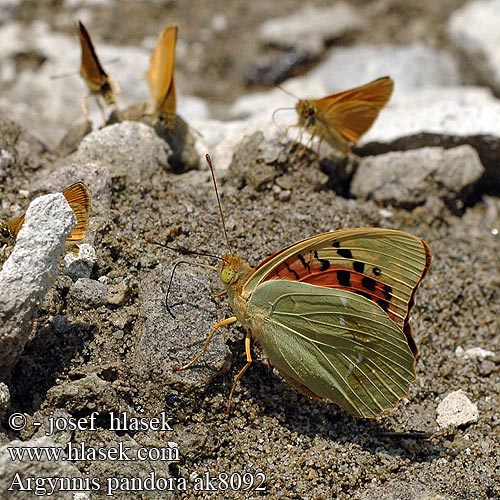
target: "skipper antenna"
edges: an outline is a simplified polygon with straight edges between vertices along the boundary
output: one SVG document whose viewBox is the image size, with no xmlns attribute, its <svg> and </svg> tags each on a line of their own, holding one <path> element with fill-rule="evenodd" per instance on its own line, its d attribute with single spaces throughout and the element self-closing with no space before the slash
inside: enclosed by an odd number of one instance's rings
<svg viewBox="0 0 500 500">
<path fill-rule="evenodd" d="M 210 169 L 211 174 L 215 192 L 218 205 L 219 213 L 224 235 L 229 252 L 231 252 L 228 235 L 227 233 L 224 215 L 222 209 L 222 207 L 218 190 L 213 166 L 210 155 L 208 153 L 204 156 Z"/>
</svg>

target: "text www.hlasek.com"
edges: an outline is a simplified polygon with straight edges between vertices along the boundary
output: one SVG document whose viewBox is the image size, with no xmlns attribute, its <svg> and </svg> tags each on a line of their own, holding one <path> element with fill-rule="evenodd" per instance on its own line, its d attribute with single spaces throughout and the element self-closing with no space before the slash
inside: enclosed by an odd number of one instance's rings
<svg viewBox="0 0 500 500">
<path fill-rule="evenodd" d="M 47 446 L 35 447 L 7 447 L 12 461 L 22 461 L 26 459 L 33 461 L 39 461 L 43 460 L 54 461 L 105 461 L 110 460 L 115 461 L 166 461 L 173 462 L 180 460 L 179 450 L 177 446 L 169 446 L 160 448 L 156 447 L 150 448 L 144 447 L 140 447 L 134 450 L 120 442 L 116 446 L 106 447 L 102 446 L 98 447 L 88 446 L 83 442 L 76 444 L 69 442 L 65 451 L 60 447 Z"/>
</svg>

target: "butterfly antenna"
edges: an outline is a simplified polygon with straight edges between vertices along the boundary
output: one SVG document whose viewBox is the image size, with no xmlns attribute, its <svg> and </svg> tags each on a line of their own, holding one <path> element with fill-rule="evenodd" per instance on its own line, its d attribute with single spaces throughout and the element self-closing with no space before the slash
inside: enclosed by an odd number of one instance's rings
<svg viewBox="0 0 500 500">
<path fill-rule="evenodd" d="M 292 97 L 297 100 L 299 100 L 299 98 L 290 92 L 280 85 L 278 84 L 276 84 L 275 87 L 279 89 L 288 95 Z"/>
<path fill-rule="evenodd" d="M 273 124 L 279 128 L 280 128 L 278 123 L 276 122 L 275 118 L 276 114 L 280 111 L 289 110 L 293 110 L 296 108 L 292 107 L 280 107 L 282 108 L 278 108 L 273 112 L 272 117 Z"/>
<path fill-rule="evenodd" d="M 170 277 L 167 289 L 165 296 L 165 305 L 166 309 L 173 319 L 177 319 L 176 318 L 169 305 L 169 297 L 176 269 L 179 265 L 183 264 L 191 266 L 195 266 L 200 267 L 207 269 L 218 271 L 218 269 L 212 266 L 207 265 L 194 262 L 186 261 L 178 261 L 174 266 Z"/>
<path fill-rule="evenodd" d="M 208 257 L 213 258 L 218 260 L 222 260 L 222 257 L 206 252 L 202 252 L 180 247 L 173 247 L 163 243 L 157 241 L 146 235 L 145 239 L 147 243 L 154 244 L 168 249 L 179 253 L 183 255 L 195 255 Z"/>
<path fill-rule="evenodd" d="M 229 242 L 229 240 L 226 228 L 225 220 L 223 212 L 219 194 L 213 166 L 210 155 L 208 153 L 204 156 L 210 169 L 211 174 L 214 187 L 218 205 L 219 213 L 226 242 L 227 247 L 230 253 L 231 249 Z"/>
</svg>

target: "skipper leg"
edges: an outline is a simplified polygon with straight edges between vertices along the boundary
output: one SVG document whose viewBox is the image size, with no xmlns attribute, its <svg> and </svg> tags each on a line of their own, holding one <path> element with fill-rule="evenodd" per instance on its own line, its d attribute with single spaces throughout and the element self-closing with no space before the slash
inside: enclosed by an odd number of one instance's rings
<svg viewBox="0 0 500 500">
<path fill-rule="evenodd" d="M 230 317 L 215 324 L 209 334 L 204 344 L 202 349 L 190 362 L 183 366 L 179 367 L 173 367 L 173 371 L 181 371 L 190 368 L 206 351 L 211 340 L 216 332 L 220 327 L 228 325 L 233 323 L 237 321 L 237 317 Z"/>
<path fill-rule="evenodd" d="M 245 339 L 245 349 L 247 361 L 245 365 L 236 376 L 234 380 L 230 391 L 226 413 L 229 414 L 232 400 L 232 397 L 238 382 L 252 363 L 251 348 L 251 336 L 247 331 Z"/>
</svg>

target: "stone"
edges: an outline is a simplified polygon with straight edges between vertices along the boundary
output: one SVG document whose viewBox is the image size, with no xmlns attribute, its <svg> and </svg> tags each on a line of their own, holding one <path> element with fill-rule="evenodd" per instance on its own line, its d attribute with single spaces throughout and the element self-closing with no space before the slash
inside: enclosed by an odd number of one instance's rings
<svg viewBox="0 0 500 500">
<path fill-rule="evenodd" d="M 306 50 L 310 55 L 319 56 L 323 50 L 326 42 L 361 29 L 366 25 L 366 21 L 355 8 L 344 2 L 337 2 L 331 6 L 319 7 L 308 5 L 288 16 L 264 21 L 259 30 L 260 43 L 286 48 L 296 47 Z"/>
<path fill-rule="evenodd" d="M 476 404 L 471 401 L 461 389 L 450 393 L 439 403 L 437 410 L 437 416 L 436 420 L 440 428 L 445 428 L 451 426 L 460 426 L 475 422 L 478 420 L 478 409 Z"/>
<path fill-rule="evenodd" d="M 367 157 L 362 160 L 353 177 L 351 185 L 351 194 L 357 198 L 372 199 L 380 204 L 410 209 L 423 204 L 430 195 L 435 195 L 442 199 L 454 210 L 461 210 L 471 194 L 474 187 L 484 173 L 484 169 L 475 150 L 469 146 L 465 145 L 447 150 L 440 148 L 423 148 L 402 152 L 389 152 L 381 155 Z"/>
<path fill-rule="evenodd" d="M 201 272 L 181 265 L 177 270 L 167 298 L 166 294 L 170 278 L 170 271 L 165 273 L 158 269 L 150 273 L 141 281 L 139 294 L 140 304 L 140 319 L 137 325 L 139 336 L 133 359 L 133 371 L 147 378 L 148 382 L 168 393 L 172 384 L 181 385 L 191 394 L 200 393 L 213 381 L 216 376 L 228 368 L 228 351 L 222 335 L 215 335 L 206 352 L 192 369 L 179 372 L 172 371 L 173 367 L 185 364 L 198 354 L 211 329 L 216 322 L 216 311 L 207 279 Z M 167 299 L 170 313 L 166 308 Z"/>
<path fill-rule="evenodd" d="M 89 134 L 83 139 L 77 151 L 66 159 L 66 163 L 77 163 L 100 162 L 108 168 L 112 177 L 119 176 L 126 176 L 131 182 L 138 183 L 143 179 L 150 177 L 158 168 L 167 168 L 171 150 L 167 143 L 158 137 L 152 127 L 138 122 L 124 122 L 108 126 Z"/>
<path fill-rule="evenodd" d="M 108 286 L 98 281 L 87 278 L 79 278 L 71 287 L 68 294 L 68 306 L 70 310 L 90 309 L 94 309 L 107 303 L 108 291 L 109 293 Z"/>
<path fill-rule="evenodd" d="M 462 56 L 469 69 L 469 73 L 474 77 L 474 81 L 488 84 L 498 95 L 500 91 L 500 32 L 498 28 L 500 24 L 500 0 L 476 0 L 467 2 L 459 9 L 452 13 L 447 24 L 447 30 L 450 40 Z"/>
<path fill-rule="evenodd" d="M 0 383 L 0 420 L 3 420 L 4 417 L 9 408 L 11 399 L 10 396 L 10 392 L 8 387 L 5 383 L 1 382 Z"/>
<path fill-rule="evenodd" d="M 455 351 L 455 355 L 459 358 L 468 359 L 478 359 L 483 360 L 489 357 L 495 357 L 495 353 L 489 350 L 484 349 L 480 347 L 469 348 L 465 350 L 460 346 L 458 346 Z"/>
<path fill-rule="evenodd" d="M 58 261 L 65 249 L 67 237 L 76 222 L 75 215 L 63 195 L 58 193 L 40 197 L 34 200 L 27 209 L 25 221 L 18 235 L 16 243 L 9 258 L 5 262 L 0 273 L 0 333 L 0 379 L 5 379 L 16 362 L 29 338 L 31 331 L 31 322 L 48 290 L 53 286 L 59 270 Z"/>
<path fill-rule="evenodd" d="M 458 63 L 449 53 L 418 43 L 402 46 L 383 45 L 379 46 L 363 45 L 358 45 L 354 47 L 338 47 L 333 49 L 328 57 L 309 73 L 308 78 L 319 79 L 328 90 L 326 95 L 361 85 L 386 75 L 392 77 L 395 83 L 394 95 L 408 89 L 417 89 L 429 87 L 435 87 L 459 85 L 461 81 Z"/>
<path fill-rule="evenodd" d="M 389 151 L 414 149 L 428 146 L 455 147 L 462 144 L 468 144 L 476 149 L 485 168 L 485 172 L 480 182 L 480 189 L 492 194 L 500 192 L 500 100 L 494 98 L 488 89 L 475 87 L 445 87 L 411 90 L 394 97 L 380 114 L 374 126 L 364 135 L 355 151 L 363 155 L 378 154 Z"/>
</svg>

